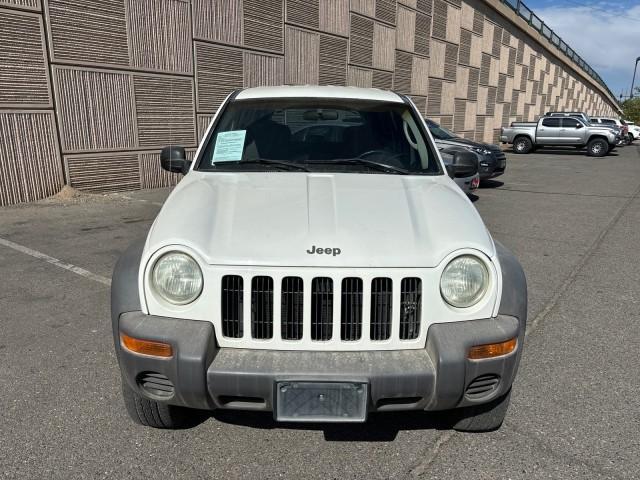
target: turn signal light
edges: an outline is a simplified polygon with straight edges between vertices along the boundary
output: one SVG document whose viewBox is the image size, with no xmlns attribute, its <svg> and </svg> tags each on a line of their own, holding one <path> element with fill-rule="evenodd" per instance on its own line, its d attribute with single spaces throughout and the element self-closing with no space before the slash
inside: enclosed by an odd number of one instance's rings
<svg viewBox="0 0 640 480">
<path fill-rule="evenodd" d="M 122 333 L 120 336 L 122 345 L 129 350 L 136 353 L 153 356 L 162 357 L 170 357 L 173 355 L 171 344 L 134 338 Z"/>
<path fill-rule="evenodd" d="M 517 345 L 517 336 L 504 342 L 475 346 L 471 348 L 468 353 L 468 359 L 481 359 L 497 357 L 508 354 L 514 351 Z"/>
</svg>

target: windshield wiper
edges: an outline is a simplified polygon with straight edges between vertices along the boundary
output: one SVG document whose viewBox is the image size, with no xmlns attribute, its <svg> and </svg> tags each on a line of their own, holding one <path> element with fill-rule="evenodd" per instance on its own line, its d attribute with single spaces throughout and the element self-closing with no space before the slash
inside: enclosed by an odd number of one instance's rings
<svg viewBox="0 0 640 480">
<path fill-rule="evenodd" d="M 408 175 L 411 175 L 415 173 L 404 168 L 376 162 L 360 158 L 352 158 L 350 159 L 342 159 L 320 160 L 307 161 L 307 163 L 319 163 L 345 165 L 362 165 L 380 171 L 387 173 L 392 173 Z"/>
<path fill-rule="evenodd" d="M 237 165 L 241 166 L 246 165 L 248 166 L 253 165 L 260 165 L 271 166 L 283 169 L 283 170 L 292 171 L 292 170 L 309 172 L 309 169 L 302 165 L 295 163 L 285 161 L 268 159 L 260 158 L 255 159 L 229 162 L 217 162 L 213 164 L 216 166 L 223 167 L 227 165 Z"/>
</svg>

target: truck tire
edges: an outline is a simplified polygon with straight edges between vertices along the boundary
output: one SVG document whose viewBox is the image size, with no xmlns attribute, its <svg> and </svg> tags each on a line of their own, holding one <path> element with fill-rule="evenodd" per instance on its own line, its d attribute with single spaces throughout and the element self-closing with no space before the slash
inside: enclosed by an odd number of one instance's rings
<svg viewBox="0 0 640 480">
<path fill-rule="evenodd" d="M 525 154 L 529 153 L 533 150 L 533 146 L 532 141 L 528 137 L 524 136 L 520 136 L 515 139 L 513 145 L 513 152 L 520 154 Z"/>
<path fill-rule="evenodd" d="M 122 388 L 124 403 L 127 411 L 132 420 L 139 425 L 162 429 L 178 429 L 192 426 L 197 423 L 196 418 L 199 412 L 198 411 L 154 401 L 141 397 L 122 379 Z"/>
<path fill-rule="evenodd" d="M 633 143 L 634 139 L 633 135 L 632 133 L 628 133 L 628 138 L 627 145 L 631 145 Z"/>
<path fill-rule="evenodd" d="M 497 430 L 502 424 L 506 415 L 510 401 L 511 388 L 507 393 L 500 397 L 488 403 L 466 407 L 454 411 L 457 419 L 453 426 L 454 430 L 465 432 L 483 432 Z"/>
<path fill-rule="evenodd" d="M 596 138 L 589 141 L 587 148 L 587 152 L 589 156 L 602 157 L 609 153 L 609 147 L 608 142 L 604 139 L 600 138 Z"/>
</svg>

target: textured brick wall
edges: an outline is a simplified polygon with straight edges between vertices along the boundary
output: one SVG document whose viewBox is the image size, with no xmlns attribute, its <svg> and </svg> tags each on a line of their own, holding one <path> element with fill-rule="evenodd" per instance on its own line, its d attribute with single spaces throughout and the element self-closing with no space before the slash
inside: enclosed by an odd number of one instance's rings
<svg viewBox="0 0 640 480">
<path fill-rule="evenodd" d="M 609 99 L 570 67 L 569 60 L 552 55 L 518 23 L 512 23 L 486 2 L 475 0 L 0 0 L 0 205 L 29 201 L 56 193 L 65 182 L 90 193 L 155 187 L 173 184 L 179 178 L 159 170 L 158 151 L 167 143 L 184 144 L 192 155 L 198 141 L 223 98 L 234 88 L 278 84 L 342 84 L 393 89 L 411 95 L 422 113 L 469 138 L 494 142 L 500 126 L 514 120 L 532 120 L 548 109 L 577 109 L 599 114 L 614 112 Z"/>
</svg>

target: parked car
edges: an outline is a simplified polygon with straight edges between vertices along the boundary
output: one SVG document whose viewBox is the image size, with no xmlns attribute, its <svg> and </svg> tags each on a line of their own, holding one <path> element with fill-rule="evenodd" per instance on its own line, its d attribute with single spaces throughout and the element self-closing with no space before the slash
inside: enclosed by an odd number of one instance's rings
<svg viewBox="0 0 640 480">
<path fill-rule="evenodd" d="M 454 147 L 447 148 L 438 145 L 437 140 L 435 143 L 440 152 L 441 157 L 447 169 L 449 170 L 456 160 L 456 155 L 466 155 L 470 162 L 475 162 L 476 166 L 476 173 L 472 175 L 461 176 L 461 174 L 450 174 L 450 176 L 461 189 L 468 195 L 469 195 L 479 187 L 480 181 L 480 176 L 477 170 L 478 161 L 476 153 L 461 149 L 457 149 Z"/>
<path fill-rule="evenodd" d="M 592 121 L 592 118 L 584 112 L 547 112 L 546 116 L 572 117 L 581 119 L 586 125 L 591 125 Z M 616 145 L 621 146 L 626 144 L 626 138 L 622 131 L 619 127 L 615 125 L 605 124 L 601 124 L 600 127 L 604 127 L 608 128 L 613 131 L 616 137 Z"/>
<path fill-rule="evenodd" d="M 635 122 L 624 120 L 627 125 L 629 129 L 629 135 L 632 141 L 636 140 L 640 138 L 640 127 L 634 123 Z"/>
<path fill-rule="evenodd" d="M 619 119 L 611 117 L 591 117 L 591 124 L 593 125 L 616 126 L 620 131 L 621 138 L 624 139 L 626 144 L 630 144 L 634 139 L 633 134 L 631 134 L 629 130 L 629 126 L 623 121 Z"/>
<path fill-rule="evenodd" d="M 501 142 L 512 144 L 514 152 L 523 154 L 530 153 L 535 147 L 554 146 L 576 146 L 581 148 L 586 146 L 588 155 L 599 157 L 604 156 L 616 146 L 616 136 L 610 129 L 587 125 L 579 118 L 564 116 L 544 116 L 534 123 L 528 122 L 513 122 L 511 127 L 501 128 Z"/>
<path fill-rule="evenodd" d="M 506 166 L 506 155 L 499 146 L 470 140 L 461 137 L 452 132 L 444 127 L 429 119 L 425 119 L 428 127 L 438 148 L 442 148 L 455 147 L 465 149 L 474 152 L 478 157 L 480 181 L 485 180 L 499 176 L 505 172 Z"/>
<path fill-rule="evenodd" d="M 467 155 L 454 155 L 451 167 L 445 167 L 413 102 L 406 96 L 381 90 L 334 87 L 291 86 L 250 88 L 232 93 L 220 107 L 191 163 L 180 146 L 165 147 L 159 157 L 164 170 L 186 174 L 167 199 L 145 239 L 131 246 L 120 259 L 113 274 L 111 304 L 113 333 L 127 411 L 135 422 L 159 428 L 179 428 L 200 410 L 222 409 L 271 411 L 276 421 L 363 422 L 369 412 L 446 410 L 454 428 L 475 431 L 497 429 L 503 421 L 524 344 L 528 294 L 524 274 L 516 258 L 492 238 L 475 208 L 447 174 L 469 174 L 476 168 Z M 341 122 L 347 125 L 296 141 L 297 130 Z"/>
</svg>

